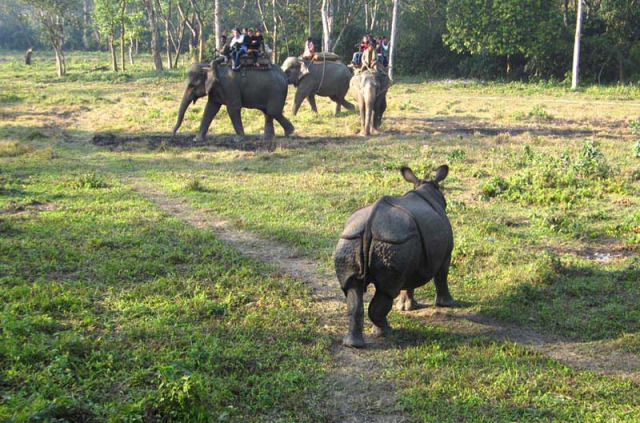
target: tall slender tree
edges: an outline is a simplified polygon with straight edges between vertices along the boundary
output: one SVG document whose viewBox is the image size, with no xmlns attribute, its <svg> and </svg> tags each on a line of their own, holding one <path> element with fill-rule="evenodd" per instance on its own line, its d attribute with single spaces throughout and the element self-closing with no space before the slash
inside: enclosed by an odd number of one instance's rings
<svg viewBox="0 0 640 423">
<path fill-rule="evenodd" d="M 143 5 L 144 5 L 147 12 L 147 19 L 149 27 L 151 34 L 151 50 L 153 58 L 154 66 L 154 70 L 163 70 L 163 66 L 162 61 L 159 44 L 160 38 L 157 26 L 156 8 L 153 0 L 142 0 Z"/>
<path fill-rule="evenodd" d="M 575 34 L 574 48 L 573 55 L 572 78 L 572 89 L 575 90 L 578 88 L 579 80 L 579 69 L 580 47 L 580 43 L 582 28 L 582 8 L 583 0 L 578 0 L 577 16 Z"/>
<path fill-rule="evenodd" d="M 23 3 L 34 8 L 36 18 L 44 30 L 44 34 L 53 47 L 56 61 L 56 68 L 58 76 L 61 77 L 66 75 L 66 62 L 63 49 L 65 37 L 65 24 L 67 20 L 73 18 L 73 11 L 80 9 L 81 6 L 77 0 L 23 0 Z"/>
<path fill-rule="evenodd" d="M 393 0 L 393 6 L 392 19 L 390 40 L 389 57 L 388 74 L 390 79 L 393 80 L 394 72 L 394 56 L 395 48 L 397 33 L 398 11 L 398 6 L 399 0 Z"/>
</svg>

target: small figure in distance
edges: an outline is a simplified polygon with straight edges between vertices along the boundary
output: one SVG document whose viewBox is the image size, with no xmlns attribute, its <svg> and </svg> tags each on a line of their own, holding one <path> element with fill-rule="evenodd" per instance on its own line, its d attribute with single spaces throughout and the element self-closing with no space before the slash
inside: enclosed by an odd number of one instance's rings
<svg viewBox="0 0 640 423">
<path fill-rule="evenodd" d="M 25 59 L 25 64 L 27 65 L 31 65 L 31 58 L 33 50 L 33 48 L 31 47 L 29 47 L 26 52 Z"/>
</svg>

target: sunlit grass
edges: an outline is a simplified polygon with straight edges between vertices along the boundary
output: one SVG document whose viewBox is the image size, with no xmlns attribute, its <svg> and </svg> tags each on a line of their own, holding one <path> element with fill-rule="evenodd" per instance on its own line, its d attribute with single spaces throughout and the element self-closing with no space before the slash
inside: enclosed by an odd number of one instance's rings
<svg viewBox="0 0 640 423">
<path fill-rule="evenodd" d="M 323 384 L 331 342 L 315 322 L 316 309 L 306 288 L 236 254 L 212 236 L 160 212 L 128 188 L 130 178 L 186 200 L 185 206 L 204 211 L 301 251 L 330 269 L 332 252 L 347 216 L 383 195 L 399 195 L 411 188 L 396 170 L 406 164 L 423 176 L 445 162 L 452 170 L 443 185 L 456 243 L 449 281 L 453 295 L 470 310 L 499 320 L 637 355 L 639 350 L 640 238 L 640 159 L 636 157 L 634 125 L 640 111 L 640 94 L 635 86 L 587 87 L 574 94 L 563 85 L 398 79 L 388 95 L 389 105 L 380 136 L 358 138 L 359 116 L 349 112 L 333 118 L 333 103 L 319 97 L 317 116 L 304 103 L 297 117 L 290 117 L 291 99 L 284 110 L 296 127 L 296 136 L 248 151 L 218 142 L 234 131 L 223 109 L 215 119 L 205 146 L 145 143 L 144 136 L 169 136 L 184 85 L 185 67 L 156 74 L 145 56 L 124 73 L 91 70 L 109 64 L 107 55 L 69 54 L 70 77 L 57 79 L 50 56 L 36 56 L 35 65 L 27 69 L 13 52 L 0 68 L 0 295 L 3 301 L 0 352 L 0 418 L 9 421 L 88 417 L 115 421 L 172 416 L 173 420 L 288 421 L 322 421 L 324 413 L 316 406 L 328 389 Z M 400 388 L 400 406 L 419 420 L 433 421 L 631 421 L 640 411 L 638 384 L 569 368 L 518 345 L 491 340 L 490 335 L 469 336 L 428 326 L 427 321 L 391 313 L 397 332 L 379 353 L 392 364 L 387 374 Z M 190 108 L 179 135 L 195 134 L 204 105 L 204 98 Z M 260 135 L 264 121 L 260 111 L 242 111 L 247 134 Z M 117 144 L 100 146 L 90 142 L 94 135 L 114 134 Z M 416 292 L 421 303 L 432 303 L 435 290 L 429 284 Z"/>
</svg>

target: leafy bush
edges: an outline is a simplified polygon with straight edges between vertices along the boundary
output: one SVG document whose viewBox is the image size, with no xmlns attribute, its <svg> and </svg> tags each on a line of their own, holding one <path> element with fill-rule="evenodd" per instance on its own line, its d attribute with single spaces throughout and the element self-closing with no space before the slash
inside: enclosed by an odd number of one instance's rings
<svg viewBox="0 0 640 423">
<path fill-rule="evenodd" d="M 506 199 L 527 204 L 542 205 L 559 204 L 574 204 L 592 198 L 600 193 L 624 190 L 623 186 L 611 180 L 613 172 L 594 140 L 585 140 L 577 156 L 573 160 L 567 152 L 554 157 L 544 153 L 538 153 L 526 145 L 522 153 L 509 158 L 519 170 L 506 179 L 496 175 L 480 187 L 482 194 L 487 197 L 494 197 L 501 196 Z"/>
<path fill-rule="evenodd" d="M 77 189 L 86 188 L 90 189 L 107 188 L 108 184 L 99 176 L 94 173 L 87 173 L 76 177 L 71 179 L 67 179 L 64 181 L 66 186 Z"/>
<path fill-rule="evenodd" d="M 585 140 L 582 145 L 582 147 L 574 166 L 579 173 L 585 176 L 592 176 L 602 178 L 606 178 L 611 176 L 612 171 L 609 165 L 607 164 L 603 154 L 599 151 L 597 144 L 592 140 Z"/>
</svg>

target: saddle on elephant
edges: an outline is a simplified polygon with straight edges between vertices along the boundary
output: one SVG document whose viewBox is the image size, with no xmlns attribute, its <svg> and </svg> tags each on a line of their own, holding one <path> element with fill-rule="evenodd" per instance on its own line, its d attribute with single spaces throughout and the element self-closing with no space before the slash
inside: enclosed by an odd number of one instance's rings
<svg viewBox="0 0 640 423">
<path fill-rule="evenodd" d="M 329 61 L 333 62 L 340 61 L 340 57 L 336 54 L 331 52 L 319 52 L 315 53 L 312 60 L 318 62 Z"/>
<path fill-rule="evenodd" d="M 267 56 L 263 55 L 258 56 L 256 60 L 252 55 L 243 55 L 238 58 L 239 65 L 239 69 L 233 69 L 237 71 L 242 69 L 259 70 L 267 70 L 271 69 L 271 62 Z"/>
</svg>

